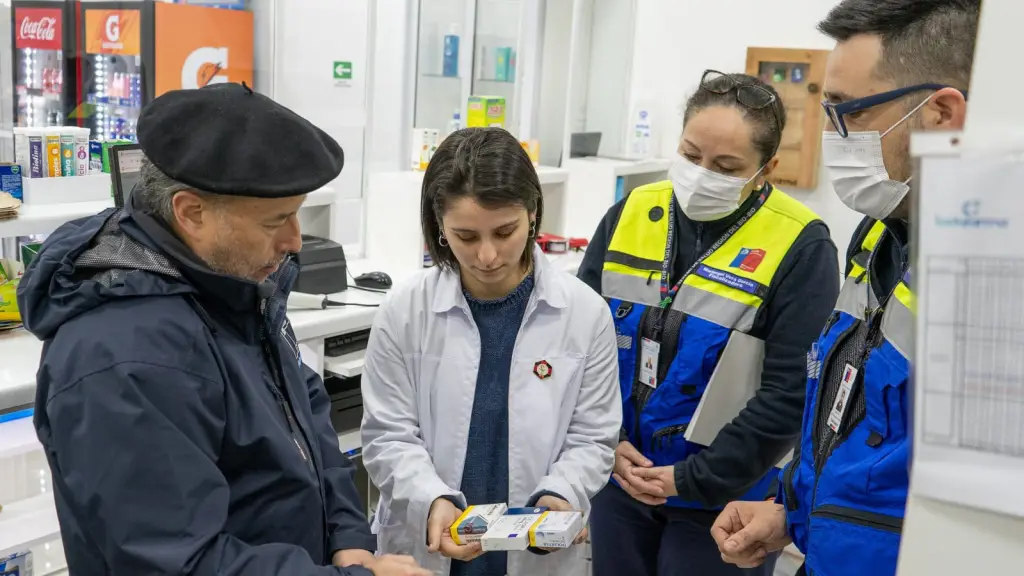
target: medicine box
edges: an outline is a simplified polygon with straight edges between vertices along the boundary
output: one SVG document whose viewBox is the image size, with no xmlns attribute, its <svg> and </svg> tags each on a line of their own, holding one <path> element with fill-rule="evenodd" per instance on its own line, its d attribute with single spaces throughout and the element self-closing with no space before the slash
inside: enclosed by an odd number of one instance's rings
<svg viewBox="0 0 1024 576">
<path fill-rule="evenodd" d="M 17 200 L 23 200 L 24 196 L 22 179 L 23 175 L 21 166 L 14 163 L 0 163 L 0 190 L 9 194 Z"/>
<path fill-rule="evenodd" d="M 540 514 L 528 514 L 506 515 L 497 520 L 480 540 L 483 551 L 523 551 L 529 547 L 542 548 L 569 548 L 583 529 L 583 517 L 580 511 L 547 511 Z"/>
<path fill-rule="evenodd" d="M 468 101 L 466 127 L 504 127 L 506 108 L 506 102 L 504 97 L 498 96 L 471 96 Z"/>
<path fill-rule="evenodd" d="M 473 505 L 468 507 L 450 528 L 450 534 L 456 544 L 463 545 L 467 543 L 479 541 L 482 536 L 487 532 L 489 527 L 504 515 L 507 510 L 507 504 L 489 504 L 487 505 Z"/>
<path fill-rule="evenodd" d="M 410 161 L 410 168 L 415 171 L 425 171 L 431 159 L 439 144 L 439 131 L 435 129 L 431 129 L 415 128 L 413 132 L 412 145 Z"/>
</svg>

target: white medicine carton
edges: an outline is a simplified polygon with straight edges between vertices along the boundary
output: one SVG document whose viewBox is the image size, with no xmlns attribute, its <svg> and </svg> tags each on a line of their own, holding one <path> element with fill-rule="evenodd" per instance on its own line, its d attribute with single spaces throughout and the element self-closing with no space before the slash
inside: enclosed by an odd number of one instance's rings
<svg viewBox="0 0 1024 576">
<path fill-rule="evenodd" d="M 578 511 L 548 511 L 538 514 L 505 515 L 491 525 L 480 541 L 483 551 L 525 551 L 528 547 L 545 548 L 568 548 L 583 529 L 583 514 Z"/>
</svg>

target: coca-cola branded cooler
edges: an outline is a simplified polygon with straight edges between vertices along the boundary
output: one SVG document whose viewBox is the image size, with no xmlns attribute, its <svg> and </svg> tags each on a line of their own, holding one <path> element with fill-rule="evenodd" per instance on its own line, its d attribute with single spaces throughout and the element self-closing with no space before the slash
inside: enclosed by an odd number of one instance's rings
<svg viewBox="0 0 1024 576">
<path fill-rule="evenodd" d="M 76 105 L 74 62 L 75 48 L 74 3 L 62 1 L 25 1 L 13 0 L 11 9 L 13 54 L 12 69 L 14 92 L 14 126 L 31 127 L 63 126 Z"/>
<path fill-rule="evenodd" d="M 81 100 L 92 113 L 81 117 L 78 123 L 91 129 L 92 138 L 99 140 L 136 140 L 136 124 L 142 107 L 153 98 L 171 90 L 183 88 L 198 88 L 210 83 L 247 81 L 252 86 L 253 62 L 253 21 L 251 12 L 144 0 L 116 2 L 78 2 L 75 9 L 79 51 L 76 73 Z"/>
</svg>

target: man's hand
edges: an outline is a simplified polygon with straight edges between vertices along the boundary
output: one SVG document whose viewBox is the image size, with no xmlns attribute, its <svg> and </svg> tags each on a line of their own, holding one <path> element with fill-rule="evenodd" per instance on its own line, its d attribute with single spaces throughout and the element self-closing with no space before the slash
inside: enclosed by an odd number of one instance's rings
<svg viewBox="0 0 1024 576">
<path fill-rule="evenodd" d="M 773 502 L 745 502 L 741 501 L 728 504 L 713 525 L 711 533 L 719 547 L 723 561 L 744 568 L 751 568 L 759 566 L 769 554 L 782 549 L 791 542 L 786 530 L 786 515 L 783 507 Z"/>
<path fill-rule="evenodd" d="M 545 507 L 553 511 L 573 511 L 573 509 L 567 501 L 550 495 L 546 495 L 537 500 L 536 507 Z M 573 540 L 573 545 L 579 544 L 585 541 L 588 535 L 588 528 L 584 527 L 580 534 Z M 559 550 L 555 549 L 541 548 L 549 552 Z"/>
<path fill-rule="evenodd" d="M 367 566 L 375 576 L 433 576 L 432 572 L 418 566 L 413 558 L 409 556 L 395 555 L 385 555 L 378 558 L 374 558 L 373 563 Z"/>
<path fill-rule="evenodd" d="M 483 553 L 480 543 L 476 542 L 460 545 L 452 539 L 449 529 L 456 521 L 462 512 L 449 500 L 445 498 L 438 498 L 432 504 L 428 516 L 428 550 L 432 553 L 438 552 L 447 557 L 467 562 L 479 556 Z"/>
<path fill-rule="evenodd" d="M 366 550 L 360 549 L 348 549 L 346 550 L 340 550 L 334 553 L 332 560 L 333 565 L 343 567 L 358 565 L 368 567 L 372 565 L 376 560 L 374 554 Z"/>
<path fill-rule="evenodd" d="M 666 503 L 666 495 L 663 487 L 658 484 L 650 482 L 636 475 L 637 471 L 653 467 L 653 463 L 645 457 L 628 441 L 621 441 L 615 451 L 615 461 L 613 477 L 618 484 L 631 496 L 640 502 L 650 505 L 660 505 Z M 674 480 L 672 486 L 674 492 Z"/>
</svg>

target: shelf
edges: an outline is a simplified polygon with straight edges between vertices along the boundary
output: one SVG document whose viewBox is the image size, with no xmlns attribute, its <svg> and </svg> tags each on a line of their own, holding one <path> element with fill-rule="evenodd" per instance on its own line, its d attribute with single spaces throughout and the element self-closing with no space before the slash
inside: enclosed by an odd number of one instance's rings
<svg viewBox="0 0 1024 576">
<path fill-rule="evenodd" d="M 502 84 L 514 84 L 516 80 L 512 79 L 503 80 L 488 78 L 477 78 L 476 81 L 479 82 L 495 83 Z"/>
<path fill-rule="evenodd" d="M 324 370 L 342 378 L 350 378 L 361 375 L 364 366 L 365 350 L 360 350 L 353 352 L 338 356 L 324 356 Z"/>
<path fill-rule="evenodd" d="M 60 528 L 52 494 L 49 493 L 5 504 L 0 514 L 0 558 L 28 549 L 37 545 L 53 541 L 60 537 Z"/>
<path fill-rule="evenodd" d="M 43 449 L 37 437 L 32 418 L 26 417 L 0 424 L 0 460 L 15 457 Z M 0 519 L 2 516 L 4 512 L 0 512 Z"/>
<path fill-rule="evenodd" d="M 68 221 L 97 214 L 102 211 L 113 206 L 113 201 L 75 202 L 63 204 L 41 205 L 22 205 L 17 218 L 9 220 L 0 221 L 0 238 L 23 236 L 35 234 L 49 234 Z"/>
<path fill-rule="evenodd" d="M 22 204 L 18 217 L 10 220 L 0 221 L 0 238 L 23 236 L 35 234 L 49 234 L 68 221 L 97 214 L 114 205 L 112 199 L 103 201 L 71 202 L 56 204 Z M 337 201 L 337 195 L 332 188 L 326 187 L 308 194 L 303 208 L 331 205 Z M 73 179 L 66 179 L 70 184 Z M 102 176 L 109 178 L 108 174 Z"/>
<path fill-rule="evenodd" d="M 461 80 L 461 76 L 448 76 L 441 74 L 421 74 L 420 77 L 431 78 L 451 79 L 454 80 Z"/>
</svg>

